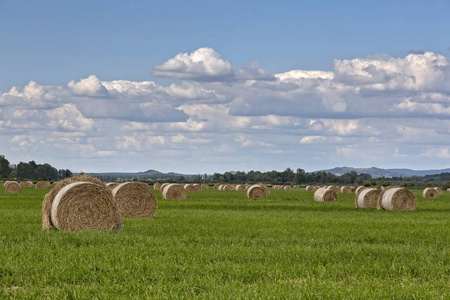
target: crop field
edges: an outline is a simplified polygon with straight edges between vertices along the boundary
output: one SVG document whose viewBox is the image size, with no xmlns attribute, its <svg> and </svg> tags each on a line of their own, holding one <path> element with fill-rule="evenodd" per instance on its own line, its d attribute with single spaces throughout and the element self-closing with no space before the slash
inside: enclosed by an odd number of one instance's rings
<svg viewBox="0 0 450 300">
<path fill-rule="evenodd" d="M 45 231 L 41 230 L 41 204 L 46 191 L 25 187 L 20 194 L 6 194 L 2 186 L 0 192 L 0 299 L 142 299 L 157 298 L 182 299 L 450 299 L 450 193 L 446 192 L 436 199 L 423 199 L 420 190 L 413 190 L 418 202 L 416 211 L 378 211 L 374 209 L 355 209 L 354 194 L 339 194 L 337 202 L 319 203 L 313 201 L 313 192 L 306 192 L 304 188 L 295 190 L 272 190 L 267 199 L 247 199 L 245 192 L 207 190 L 189 193 L 185 201 L 164 201 L 159 191 L 155 191 L 159 206 L 153 219 L 123 219 L 123 229 L 115 232 L 66 232 L 55 230 Z"/>
</svg>

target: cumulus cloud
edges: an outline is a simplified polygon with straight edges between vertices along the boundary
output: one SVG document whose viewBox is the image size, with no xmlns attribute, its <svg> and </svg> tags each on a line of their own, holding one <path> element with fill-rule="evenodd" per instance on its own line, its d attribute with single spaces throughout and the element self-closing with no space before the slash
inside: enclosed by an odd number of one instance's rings
<svg viewBox="0 0 450 300">
<path fill-rule="evenodd" d="M 83 131 L 92 130 L 95 125 L 95 121 L 85 118 L 83 116 L 74 104 L 66 104 L 53 110 L 47 112 L 47 115 L 50 120 L 48 124 L 50 127 L 55 128 L 62 130 L 75 131 Z"/>
<path fill-rule="evenodd" d="M 174 78 L 179 79 L 184 79 L 204 81 L 209 81 L 222 80 L 232 75 L 232 70 L 231 63 L 222 59 L 220 55 L 216 51 L 211 48 L 200 48 L 190 54 L 186 53 L 178 53 L 175 57 L 170 59 L 161 65 L 154 67 L 153 74 L 157 76 Z"/>
<path fill-rule="evenodd" d="M 81 81 L 75 82 L 74 80 L 70 81 L 67 85 L 75 95 L 82 96 L 98 96 L 104 93 L 105 90 L 103 86 L 101 81 L 94 75 L 91 75 L 87 78 L 79 80 Z"/>
</svg>

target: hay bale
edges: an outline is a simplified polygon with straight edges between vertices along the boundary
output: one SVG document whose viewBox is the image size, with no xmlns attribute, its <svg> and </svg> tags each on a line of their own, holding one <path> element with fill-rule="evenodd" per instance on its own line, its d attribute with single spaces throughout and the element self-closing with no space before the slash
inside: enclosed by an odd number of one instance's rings
<svg viewBox="0 0 450 300">
<path fill-rule="evenodd" d="M 116 187 L 121 183 L 114 183 L 110 182 L 112 183 L 106 183 L 106 185 L 105 185 L 108 189 L 112 191 L 115 187 Z"/>
<path fill-rule="evenodd" d="M 289 185 L 288 185 L 284 187 L 284 190 L 290 190 L 293 188 Z"/>
<path fill-rule="evenodd" d="M 119 212 L 122 218 L 150 218 L 154 216 L 157 208 L 157 201 L 155 196 L 149 186 L 150 185 L 140 182 L 126 182 L 119 185 L 113 189 L 112 194 L 119 210 Z"/>
<path fill-rule="evenodd" d="M 24 181 L 20 182 L 21 187 L 26 188 L 31 188 L 33 187 L 33 183 L 30 181 Z"/>
<path fill-rule="evenodd" d="M 40 181 L 36 183 L 35 188 L 38 189 L 45 189 L 51 186 L 50 182 L 46 181 Z"/>
<path fill-rule="evenodd" d="M 351 193 L 355 192 L 356 188 L 353 186 L 344 186 L 342 187 L 341 188 L 341 193 Z"/>
<path fill-rule="evenodd" d="M 42 206 L 42 227 L 45 231 L 53 227 L 51 219 L 51 210 L 52 204 L 56 195 L 61 189 L 70 184 L 74 182 L 80 182 L 78 181 L 86 182 L 90 182 L 102 186 L 106 188 L 102 182 L 98 179 L 87 175 L 79 175 L 67 178 L 63 180 L 54 183 L 51 188 L 49 192 L 45 195 Z"/>
<path fill-rule="evenodd" d="M 362 186 L 359 186 L 357 189 L 356 187 L 355 194 L 356 199 L 360 193 L 365 189 L 367 189 L 367 187 Z"/>
<path fill-rule="evenodd" d="M 416 198 L 412 192 L 405 188 L 397 187 L 386 187 L 380 194 L 377 203 L 378 210 L 384 209 L 387 210 L 414 210 L 416 207 L 416 202 L 417 202 Z"/>
<path fill-rule="evenodd" d="M 195 192 L 195 189 L 193 185 L 191 184 L 186 184 L 185 183 L 184 188 L 186 191 L 186 192 L 190 193 L 191 192 Z"/>
<path fill-rule="evenodd" d="M 438 195 L 438 196 L 442 194 L 443 194 L 443 189 L 439 187 L 435 187 L 433 188 L 437 191 Z"/>
<path fill-rule="evenodd" d="M 334 190 L 326 188 L 319 188 L 314 194 L 314 201 L 318 202 L 322 202 L 337 201 L 337 194 Z"/>
<path fill-rule="evenodd" d="M 207 184 L 201 184 L 201 188 L 202 190 L 206 190 L 209 189 L 209 185 Z"/>
<path fill-rule="evenodd" d="M 249 187 L 247 191 L 247 197 L 250 198 L 265 198 L 268 196 L 266 190 L 261 186 L 256 184 Z"/>
<path fill-rule="evenodd" d="M 164 187 L 164 189 L 162 193 L 163 199 L 168 200 L 185 200 L 186 198 L 186 191 L 183 186 L 176 184 L 168 184 L 168 185 Z"/>
<path fill-rule="evenodd" d="M 194 190 L 196 192 L 198 192 L 202 190 L 201 185 L 197 184 L 193 184 Z"/>
<path fill-rule="evenodd" d="M 161 184 L 157 182 L 153 184 L 154 191 L 155 190 L 160 190 L 161 186 Z"/>
<path fill-rule="evenodd" d="M 21 191 L 21 186 L 18 182 L 14 181 L 8 181 L 4 183 L 5 188 L 5 192 L 8 193 L 20 193 Z"/>
<path fill-rule="evenodd" d="M 340 191 L 340 188 L 336 186 L 330 185 L 332 186 L 328 186 L 327 188 L 335 192 L 336 192 L 337 195 Z"/>
<path fill-rule="evenodd" d="M 355 199 L 355 206 L 358 208 L 376 208 L 377 206 L 378 198 L 381 192 L 381 190 L 373 188 L 368 188 L 363 190 L 362 190 Z"/>
<path fill-rule="evenodd" d="M 426 188 L 424 189 L 422 194 L 423 198 L 436 198 L 438 197 L 438 193 L 435 188 Z"/>
<path fill-rule="evenodd" d="M 213 188 L 216 190 L 218 190 L 218 189 L 221 184 L 215 184 Z"/>
<path fill-rule="evenodd" d="M 447 191 L 450 192 L 450 188 L 448 188 Z"/>
<path fill-rule="evenodd" d="M 243 185 L 238 185 L 240 184 L 236 185 L 235 190 L 238 191 L 245 191 L 246 189 L 247 188 Z"/>
<path fill-rule="evenodd" d="M 160 192 L 163 193 L 165 187 L 166 187 L 171 183 L 166 183 L 162 184 L 160 188 Z"/>
<path fill-rule="evenodd" d="M 65 186 L 57 193 L 52 202 L 51 209 L 51 222 L 57 229 L 70 231 L 93 230 L 112 230 L 121 228 L 120 213 L 111 193 L 105 186 L 89 182 L 80 182 L 73 182 Z"/>
<path fill-rule="evenodd" d="M 222 191 L 232 191 L 234 190 L 232 185 L 224 184 L 226 185 L 222 185 L 221 188 Z"/>
</svg>

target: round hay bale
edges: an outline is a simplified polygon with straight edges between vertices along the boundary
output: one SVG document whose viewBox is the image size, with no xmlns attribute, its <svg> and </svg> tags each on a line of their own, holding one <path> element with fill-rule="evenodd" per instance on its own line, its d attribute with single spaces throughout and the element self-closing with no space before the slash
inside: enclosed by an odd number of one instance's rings
<svg viewBox="0 0 450 300">
<path fill-rule="evenodd" d="M 155 190 L 160 190 L 161 186 L 161 184 L 157 182 L 153 184 L 154 191 Z"/>
<path fill-rule="evenodd" d="M 72 182 L 61 189 L 56 195 L 51 206 L 51 222 L 57 229 L 70 231 L 93 230 L 112 230 L 121 228 L 120 213 L 110 191 L 105 186 L 99 185 L 89 182 Z"/>
<path fill-rule="evenodd" d="M 362 190 L 355 199 L 355 206 L 358 208 L 376 208 L 377 206 L 378 198 L 381 192 L 381 190 L 373 188 L 368 188 L 363 190 Z"/>
<path fill-rule="evenodd" d="M 116 187 L 121 183 L 106 183 L 106 187 L 110 190 L 112 191 L 115 187 Z"/>
<path fill-rule="evenodd" d="M 246 189 L 247 188 L 243 185 L 238 185 L 240 184 L 236 185 L 235 190 L 238 191 L 245 191 Z"/>
<path fill-rule="evenodd" d="M 33 183 L 30 181 L 24 181 L 20 182 L 21 187 L 26 188 L 31 188 L 33 187 Z"/>
<path fill-rule="evenodd" d="M 414 210 L 416 207 L 416 202 L 417 202 L 416 198 L 412 192 L 405 188 L 397 187 L 389 187 L 382 190 L 380 194 L 377 202 L 377 206 L 378 210 L 384 209 L 387 210 Z"/>
<path fill-rule="evenodd" d="M 270 194 L 270 190 L 268 186 L 262 183 L 258 183 L 256 184 L 263 188 L 266 194 L 265 198 L 266 196 L 267 198 Z"/>
<path fill-rule="evenodd" d="M 57 193 L 63 188 L 67 185 L 71 184 L 71 183 L 80 181 L 85 182 L 90 182 L 104 187 L 104 185 L 99 179 L 86 175 L 79 175 L 67 178 L 63 180 L 54 183 L 51 188 L 49 192 L 45 195 L 42 206 L 42 227 L 45 231 L 53 227 L 51 219 L 51 210 L 52 204 Z"/>
<path fill-rule="evenodd" d="M 221 188 L 222 191 L 232 191 L 234 190 L 232 186 L 227 184 L 225 186 L 224 184 Z"/>
<path fill-rule="evenodd" d="M 288 185 L 284 187 L 284 190 L 290 190 L 293 188 L 289 185 Z"/>
<path fill-rule="evenodd" d="M 436 198 L 438 197 L 438 193 L 435 188 L 426 188 L 424 189 L 422 194 L 423 198 Z"/>
<path fill-rule="evenodd" d="M 358 186 L 360 187 L 356 188 L 355 193 L 356 199 L 359 194 L 360 193 L 365 189 L 367 189 L 367 187 L 362 186 Z"/>
<path fill-rule="evenodd" d="M 122 218 L 150 218 L 154 216 L 157 208 L 157 201 L 155 196 L 149 186 L 150 185 L 140 182 L 126 182 L 119 185 L 113 189 L 112 194 L 116 203 Z"/>
<path fill-rule="evenodd" d="M 250 198 L 263 198 L 267 197 L 267 193 L 263 186 L 257 185 L 253 185 L 249 187 L 247 191 L 247 197 Z"/>
<path fill-rule="evenodd" d="M 191 184 L 186 184 L 185 183 L 184 188 L 186 191 L 186 192 L 190 193 L 191 192 L 195 192 L 195 189 L 193 185 Z"/>
<path fill-rule="evenodd" d="M 355 192 L 356 188 L 353 186 L 344 186 L 342 187 L 341 188 L 341 193 L 351 193 Z"/>
<path fill-rule="evenodd" d="M 209 189 L 209 185 L 207 184 L 202 184 L 201 187 L 202 190 L 206 190 Z"/>
<path fill-rule="evenodd" d="M 433 188 L 437 191 L 438 195 L 438 196 L 442 194 L 443 194 L 443 189 L 439 187 L 435 187 Z"/>
<path fill-rule="evenodd" d="M 306 191 L 314 191 L 314 187 L 312 186 L 306 186 Z"/>
<path fill-rule="evenodd" d="M 337 201 L 337 194 L 334 190 L 326 188 L 319 188 L 314 194 L 314 201 L 318 202 L 322 202 Z"/>
<path fill-rule="evenodd" d="M 171 183 L 165 183 L 161 185 L 160 188 L 160 192 L 163 193 L 165 187 L 166 187 Z"/>
<path fill-rule="evenodd" d="M 447 191 L 450 192 L 450 188 L 448 188 Z"/>
<path fill-rule="evenodd" d="M 20 193 L 21 191 L 21 186 L 18 182 L 14 181 L 8 181 L 6 182 L 5 183 L 5 192 L 8 193 Z"/>
<path fill-rule="evenodd" d="M 339 193 L 340 192 L 340 188 L 336 186 L 328 186 L 327 188 L 334 191 L 334 192 Z"/>
<path fill-rule="evenodd" d="M 51 186 L 51 184 L 49 182 L 45 181 L 40 181 L 36 183 L 35 188 L 38 189 L 45 189 Z"/>
<path fill-rule="evenodd" d="M 168 184 L 164 189 L 162 193 L 163 199 L 168 200 L 185 200 L 186 198 L 186 191 L 183 186 L 176 184 Z"/>
<path fill-rule="evenodd" d="M 198 192 L 202 190 L 201 185 L 197 184 L 193 184 L 194 190 L 196 192 Z"/>
</svg>

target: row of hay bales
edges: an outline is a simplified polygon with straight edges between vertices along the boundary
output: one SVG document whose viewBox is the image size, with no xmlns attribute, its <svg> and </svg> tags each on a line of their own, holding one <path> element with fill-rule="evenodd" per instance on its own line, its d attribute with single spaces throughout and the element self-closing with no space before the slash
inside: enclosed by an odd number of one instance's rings
<svg viewBox="0 0 450 300">
<path fill-rule="evenodd" d="M 77 175 L 77 176 L 65 179 L 54 184 L 49 192 L 45 195 L 42 210 L 42 226 L 44 230 L 48 230 L 52 228 L 71 231 L 90 230 L 116 230 L 122 227 L 122 218 L 150 218 L 154 216 L 157 208 L 157 202 L 155 196 L 147 184 L 139 182 L 127 182 L 116 185 L 106 185 L 98 179 L 85 175 Z"/>
<path fill-rule="evenodd" d="M 33 186 L 33 182 L 29 181 L 21 181 L 20 183 L 16 181 L 6 181 L 5 183 L 4 181 L 5 192 L 8 193 L 21 193 L 23 187 L 24 188 L 32 188 Z M 36 189 L 45 189 L 51 186 L 51 183 L 47 181 L 39 181 L 35 186 Z"/>
<path fill-rule="evenodd" d="M 273 185 L 272 188 L 278 190 L 286 190 L 299 189 L 299 186 L 297 185 L 292 186 L 290 185 Z"/>
<path fill-rule="evenodd" d="M 417 201 L 415 196 L 412 192 L 405 188 L 399 187 L 388 187 L 383 189 L 383 190 L 375 188 L 369 188 L 361 186 L 355 190 L 355 208 L 374 208 L 388 210 L 415 210 Z M 314 201 L 320 202 L 337 201 L 337 191 L 328 187 L 323 187 L 314 192 Z"/>
<path fill-rule="evenodd" d="M 423 191 L 422 196 L 425 198 L 436 198 L 440 195 L 443 194 L 443 190 L 442 189 L 438 187 L 433 187 L 435 188 L 425 188 Z"/>
</svg>

